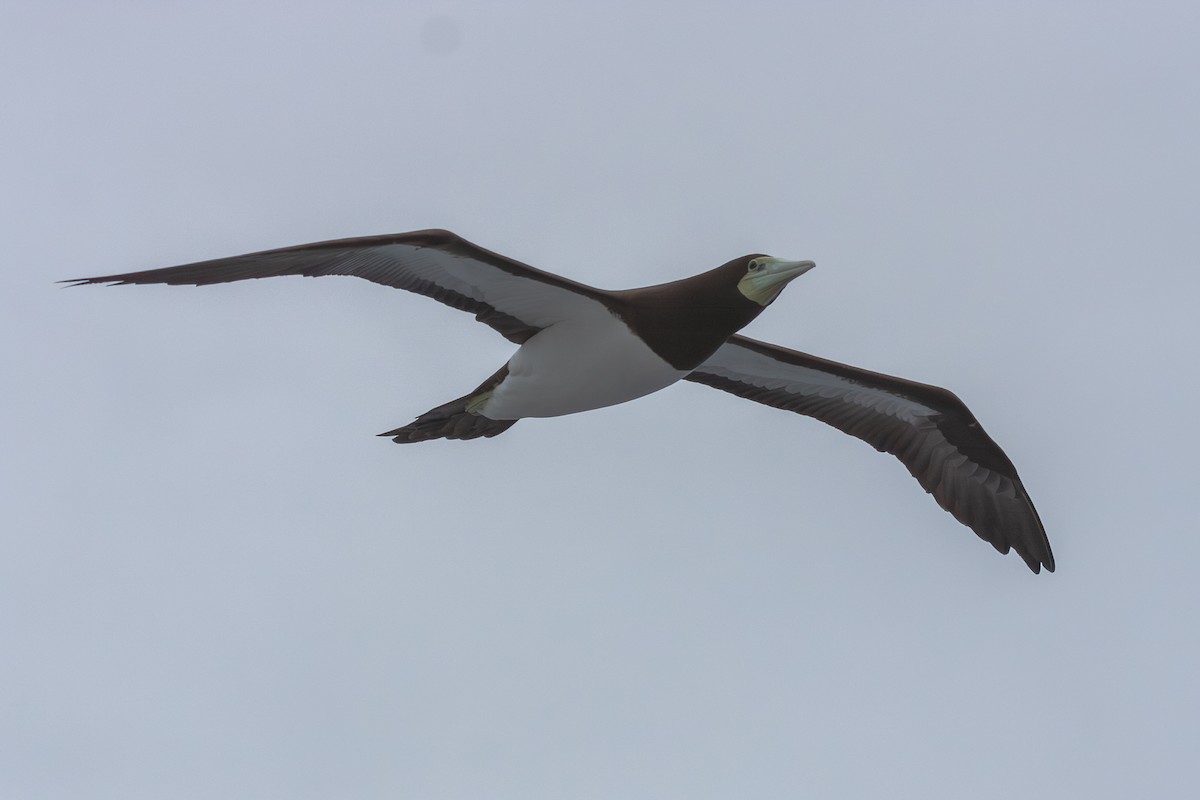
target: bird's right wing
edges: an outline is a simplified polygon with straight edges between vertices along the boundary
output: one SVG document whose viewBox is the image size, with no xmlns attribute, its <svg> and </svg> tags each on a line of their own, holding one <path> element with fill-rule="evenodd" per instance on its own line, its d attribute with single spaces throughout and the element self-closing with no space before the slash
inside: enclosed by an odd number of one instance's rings
<svg viewBox="0 0 1200 800">
<path fill-rule="evenodd" d="M 445 230 L 425 230 L 406 233 L 345 239 L 295 246 L 159 269 L 64 281 L 73 285 L 96 284 L 177 284 L 202 285 L 285 275 L 309 276 L 348 275 L 421 294 L 470 313 L 515 343 L 521 343 L 540 330 L 559 321 L 604 307 L 606 294 L 601 291 L 537 269 L 481 248 Z"/>
<path fill-rule="evenodd" d="M 685 379 L 721 389 L 754 401 L 815 418 L 897 457 L 940 506 L 1003 554 L 1014 548 L 1033 572 L 1054 571 L 1054 559 L 1042 523 L 1010 460 L 955 395 L 944 389 L 871 372 L 736 335 Z"/>
</svg>

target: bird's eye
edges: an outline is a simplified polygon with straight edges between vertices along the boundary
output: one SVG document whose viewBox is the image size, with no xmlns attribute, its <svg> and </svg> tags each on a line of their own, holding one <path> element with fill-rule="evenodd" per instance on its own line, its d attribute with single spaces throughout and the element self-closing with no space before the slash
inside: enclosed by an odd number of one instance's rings
<svg viewBox="0 0 1200 800">
<path fill-rule="evenodd" d="M 757 260 L 753 260 L 749 262 L 749 271 L 756 271 L 760 269 L 762 264 Z"/>
</svg>

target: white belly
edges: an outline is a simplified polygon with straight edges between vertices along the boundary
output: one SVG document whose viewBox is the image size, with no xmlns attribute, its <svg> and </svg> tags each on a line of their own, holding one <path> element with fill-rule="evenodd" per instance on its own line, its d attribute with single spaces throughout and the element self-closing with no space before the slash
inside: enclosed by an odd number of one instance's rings
<svg viewBox="0 0 1200 800">
<path fill-rule="evenodd" d="M 555 324 L 536 334 L 524 343 L 508 364 L 508 374 L 480 409 L 483 416 L 498 420 L 558 416 L 622 403 L 665 388 L 688 374 L 669 365 L 631 332 L 625 324 L 606 310 L 599 313 Z"/>
</svg>

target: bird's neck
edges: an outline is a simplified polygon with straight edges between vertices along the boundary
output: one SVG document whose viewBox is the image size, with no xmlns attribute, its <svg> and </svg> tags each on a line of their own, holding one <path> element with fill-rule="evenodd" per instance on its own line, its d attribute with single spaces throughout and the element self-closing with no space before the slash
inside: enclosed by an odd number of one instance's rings
<svg viewBox="0 0 1200 800">
<path fill-rule="evenodd" d="M 653 351 L 677 369 L 690 371 L 700 365 L 730 337 L 761 313 L 763 307 L 745 297 L 726 281 L 701 281 L 694 278 L 679 282 L 618 293 L 620 302 L 612 309 Z"/>
</svg>

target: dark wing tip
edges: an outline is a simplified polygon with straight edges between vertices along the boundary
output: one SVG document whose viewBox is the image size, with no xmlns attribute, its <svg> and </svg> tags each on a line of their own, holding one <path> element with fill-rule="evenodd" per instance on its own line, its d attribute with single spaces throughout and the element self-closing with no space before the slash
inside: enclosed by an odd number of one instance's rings
<svg viewBox="0 0 1200 800">
<path fill-rule="evenodd" d="M 1049 573 L 1055 573 L 1055 567 L 1052 556 L 1048 556 L 1045 560 L 1040 562 L 1036 559 L 1026 559 L 1025 562 L 1034 574 L 1040 574 L 1043 568 Z"/>
<path fill-rule="evenodd" d="M 61 285 L 68 288 L 99 283 L 114 283 L 117 281 L 107 278 L 101 277 L 91 278 L 67 279 L 55 281 L 55 285 Z"/>
<path fill-rule="evenodd" d="M 1050 549 L 1048 542 L 1045 547 L 1045 552 L 1041 555 L 1040 559 L 1036 556 L 1025 558 L 1027 564 L 1035 574 L 1039 574 L 1043 567 L 1049 573 L 1054 573 L 1056 568 L 1053 554 Z"/>
<path fill-rule="evenodd" d="M 1034 574 L 1040 574 L 1043 568 L 1049 573 L 1053 573 L 1055 570 L 1053 555 L 1048 551 L 1042 556 L 1031 555 L 1018 549 L 1018 554 L 1029 568 Z"/>
<path fill-rule="evenodd" d="M 171 284 L 175 285 L 186 284 L 199 285 L 205 281 L 188 272 L 195 267 L 208 265 L 201 263 L 119 274 L 56 281 L 56 283 L 70 287 L 89 285 L 106 285 Z"/>
<path fill-rule="evenodd" d="M 1038 574 L 1043 567 L 1049 572 L 1054 572 L 1055 563 L 1048 537 L 1033 502 L 1014 472 L 1004 477 L 1010 483 L 1007 491 L 997 491 L 973 480 L 970 474 L 956 474 L 944 469 L 926 470 L 914 469 L 919 463 L 906 463 L 911 472 L 941 507 L 1004 556 L 1014 551 L 1033 573 Z"/>
<path fill-rule="evenodd" d="M 1043 567 L 1049 573 L 1054 573 L 1056 567 L 1053 553 L 1044 529 L 1039 526 L 1037 537 L 1031 542 L 1017 547 L 1018 553 L 1033 572 L 1038 575 Z"/>
</svg>

